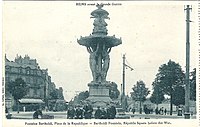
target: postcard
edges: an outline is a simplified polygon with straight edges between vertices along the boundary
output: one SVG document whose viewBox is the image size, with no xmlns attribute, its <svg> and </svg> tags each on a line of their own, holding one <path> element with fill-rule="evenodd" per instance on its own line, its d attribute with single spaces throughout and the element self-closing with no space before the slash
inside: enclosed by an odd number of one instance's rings
<svg viewBox="0 0 200 127">
<path fill-rule="evenodd" d="M 2 1 L 2 27 L 2 43 L 3 47 L 2 70 L 3 79 L 2 86 L 2 121 L 3 127 L 23 127 L 78 126 L 111 126 L 122 127 L 126 126 L 147 127 L 181 127 L 185 126 L 196 127 L 199 125 L 199 94 L 198 81 L 196 77 L 199 71 L 198 66 L 199 38 L 198 1 Z"/>
</svg>

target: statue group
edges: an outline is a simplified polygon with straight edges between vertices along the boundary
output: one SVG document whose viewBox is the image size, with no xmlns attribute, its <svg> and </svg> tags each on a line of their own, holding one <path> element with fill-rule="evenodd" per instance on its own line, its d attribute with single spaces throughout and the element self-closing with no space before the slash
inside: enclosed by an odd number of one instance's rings
<svg viewBox="0 0 200 127">
<path fill-rule="evenodd" d="M 106 43 L 102 44 L 98 43 L 98 44 L 94 46 L 96 47 L 91 48 L 93 47 L 87 47 L 87 51 L 90 53 L 90 58 L 89 62 L 90 64 L 90 68 L 92 72 L 93 80 L 93 82 L 105 82 L 106 80 L 107 72 L 109 68 L 110 59 L 109 54 L 111 50 L 111 48 L 107 48 L 105 44 Z"/>
</svg>

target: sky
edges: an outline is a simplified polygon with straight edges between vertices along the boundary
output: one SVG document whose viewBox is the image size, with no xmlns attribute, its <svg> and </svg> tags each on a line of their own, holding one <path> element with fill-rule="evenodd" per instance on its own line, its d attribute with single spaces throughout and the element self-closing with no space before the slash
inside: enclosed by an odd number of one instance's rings
<svg viewBox="0 0 200 127">
<path fill-rule="evenodd" d="M 70 100 L 73 96 L 81 91 L 89 90 L 87 85 L 92 79 L 92 75 L 89 66 L 89 54 L 85 48 L 77 43 L 77 39 L 81 36 L 89 36 L 92 32 L 94 19 L 90 19 L 90 13 L 97 8 L 94 6 L 77 6 L 76 2 L 70 1 L 66 2 L 62 1 L 31 1 L 27 2 L 23 1 L 13 2 L 4 2 L 3 9 L 3 47 L 7 57 L 10 60 L 14 60 L 17 54 L 23 56 L 27 54 L 38 62 L 40 67 L 44 69 L 48 68 L 48 72 L 56 86 L 57 87 L 63 87 L 65 99 Z M 197 47 L 197 22 L 196 18 L 197 7 L 194 2 L 187 3 L 183 2 L 133 2 L 129 1 L 123 2 L 112 2 L 111 1 L 102 3 L 110 3 L 110 6 L 104 6 L 103 9 L 107 10 L 109 13 L 110 20 L 106 20 L 107 23 L 108 35 L 114 35 L 119 38 L 122 37 L 122 44 L 113 48 L 110 54 L 110 66 L 108 71 L 107 80 L 117 82 L 119 91 L 122 83 L 122 55 L 126 53 L 126 64 L 134 68 L 133 72 L 126 68 L 126 93 L 129 94 L 132 90 L 133 85 L 135 85 L 138 80 L 143 80 L 148 88 L 152 91 L 152 83 L 158 70 L 159 66 L 168 62 L 170 59 L 180 64 L 185 72 L 185 52 L 186 28 L 184 6 L 187 4 L 192 5 L 191 20 L 190 49 L 191 47 L 191 63 L 190 70 L 196 67 Z M 120 3 L 121 5 L 112 6 L 112 3 Z M 98 3 L 96 2 L 88 1 L 83 3 Z"/>
</svg>

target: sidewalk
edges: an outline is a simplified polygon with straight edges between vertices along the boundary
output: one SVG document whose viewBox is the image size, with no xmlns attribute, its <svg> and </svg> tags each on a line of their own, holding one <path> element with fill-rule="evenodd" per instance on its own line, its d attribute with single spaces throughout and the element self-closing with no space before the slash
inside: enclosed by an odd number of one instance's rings
<svg viewBox="0 0 200 127">
<path fill-rule="evenodd" d="M 116 115 L 116 119 L 184 119 L 184 115 L 182 116 L 177 116 L 177 114 L 169 115 L 165 115 L 149 114 L 140 114 L 138 113 L 132 114 L 132 112 L 127 112 L 124 114 L 118 114 Z M 33 113 L 35 112 L 21 112 L 19 113 L 15 112 L 10 113 L 12 114 L 12 118 L 15 119 L 33 119 Z M 66 111 L 60 112 L 51 112 L 53 111 L 45 112 L 43 110 L 43 114 L 49 115 L 53 115 L 54 117 L 54 119 L 66 119 L 66 113 L 67 115 Z M 196 117 L 196 115 L 194 115 L 190 117 L 192 118 L 190 119 L 195 119 Z"/>
<path fill-rule="evenodd" d="M 35 112 L 18 112 L 20 113 L 15 112 L 11 112 L 13 120 L 14 119 L 33 119 L 33 113 Z M 55 112 L 51 111 L 47 112 L 43 111 L 43 113 L 42 111 L 43 115 L 53 115 L 55 119 L 65 119 L 66 117 L 66 112 Z"/>
<path fill-rule="evenodd" d="M 180 116 L 176 116 L 178 115 L 176 114 L 175 113 L 171 115 L 167 114 L 167 115 L 153 114 L 138 114 L 140 113 L 132 114 L 131 112 L 127 113 L 130 114 L 132 120 L 133 119 L 184 119 L 184 115 Z M 190 117 L 192 118 L 190 119 L 195 119 L 196 117 L 196 115 L 194 115 Z"/>
</svg>

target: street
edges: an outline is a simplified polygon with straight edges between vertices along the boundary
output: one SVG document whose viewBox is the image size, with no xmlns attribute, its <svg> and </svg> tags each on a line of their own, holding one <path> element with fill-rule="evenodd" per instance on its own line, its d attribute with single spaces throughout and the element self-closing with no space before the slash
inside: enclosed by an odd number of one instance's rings
<svg viewBox="0 0 200 127">
<path fill-rule="evenodd" d="M 136 112 L 135 114 L 130 113 L 132 112 L 128 112 L 124 114 L 118 114 L 116 115 L 116 119 L 184 119 L 184 115 L 182 116 L 177 116 L 177 114 L 169 115 L 164 115 L 148 114 L 140 114 Z M 12 119 L 33 119 L 33 112 L 21 112 L 19 113 L 15 112 L 10 113 L 12 114 Z M 66 112 L 62 111 L 64 112 L 54 112 L 50 111 L 48 112 L 43 112 L 43 115 L 49 115 L 54 116 L 54 119 L 64 119 L 68 118 L 66 116 Z M 192 118 L 190 119 L 195 119 L 196 117 L 196 115 L 194 115 L 190 117 Z"/>
</svg>

